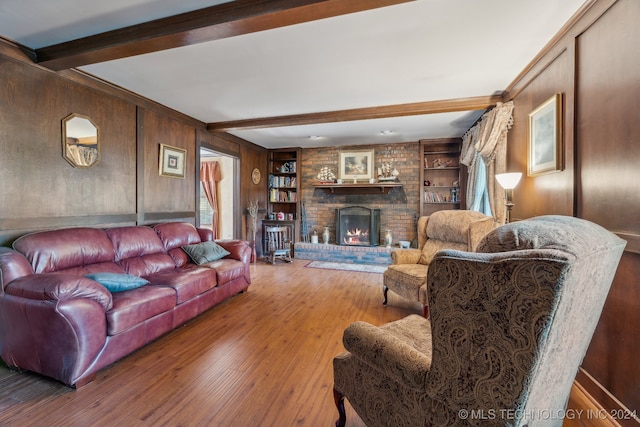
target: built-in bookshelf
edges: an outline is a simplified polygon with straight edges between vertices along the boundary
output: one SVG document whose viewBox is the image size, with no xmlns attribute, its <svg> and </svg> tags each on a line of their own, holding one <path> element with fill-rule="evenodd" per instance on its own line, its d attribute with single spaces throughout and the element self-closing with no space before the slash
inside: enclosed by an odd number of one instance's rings
<svg viewBox="0 0 640 427">
<path fill-rule="evenodd" d="M 268 208 L 267 217 L 263 222 L 263 227 L 278 225 L 290 227 L 296 242 L 299 240 L 300 205 L 299 194 L 299 171 L 300 153 L 299 149 L 278 149 L 269 151 L 268 178 Z"/>
<path fill-rule="evenodd" d="M 464 175 L 461 171 L 463 167 L 460 163 L 461 143 L 460 138 L 448 139 L 421 140 L 421 153 L 423 165 L 421 176 L 421 205 L 420 212 L 421 216 L 427 216 L 439 210 L 452 209 L 465 209 L 464 200 L 464 185 L 463 181 Z"/>
</svg>

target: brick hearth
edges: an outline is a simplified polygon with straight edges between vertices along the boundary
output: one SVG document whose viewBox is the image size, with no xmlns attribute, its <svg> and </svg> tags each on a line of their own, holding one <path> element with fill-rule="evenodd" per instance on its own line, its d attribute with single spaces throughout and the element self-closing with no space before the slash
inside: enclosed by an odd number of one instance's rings
<svg viewBox="0 0 640 427">
<path fill-rule="evenodd" d="M 390 253 L 391 249 L 381 246 L 374 247 L 364 246 L 350 246 L 330 244 L 316 244 L 299 242 L 295 244 L 294 254 L 296 259 L 302 259 L 333 262 L 342 262 L 358 264 L 387 265 L 391 263 Z"/>
</svg>

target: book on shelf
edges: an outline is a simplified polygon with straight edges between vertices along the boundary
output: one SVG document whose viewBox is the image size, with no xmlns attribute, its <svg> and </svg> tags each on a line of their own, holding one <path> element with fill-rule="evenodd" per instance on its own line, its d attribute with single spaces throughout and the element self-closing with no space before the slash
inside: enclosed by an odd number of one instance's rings
<svg viewBox="0 0 640 427">
<path fill-rule="evenodd" d="M 276 188 L 272 188 L 270 191 L 269 199 L 271 203 L 284 202 L 297 202 L 297 191 L 290 191 L 280 190 Z"/>
<path fill-rule="evenodd" d="M 424 202 L 433 203 L 447 203 L 445 202 L 457 203 L 459 198 L 459 191 L 457 188 L 453 188 L 447 193 L 439 191 L 434 191 L 424 190 Z"/>
<path fill-rule="evenodd" d="M 285 176 L 269 175 L 269 188 L 278 188 L 287 187 L 289 188 L 296 187 L 296 177 Z"/>
</svg>

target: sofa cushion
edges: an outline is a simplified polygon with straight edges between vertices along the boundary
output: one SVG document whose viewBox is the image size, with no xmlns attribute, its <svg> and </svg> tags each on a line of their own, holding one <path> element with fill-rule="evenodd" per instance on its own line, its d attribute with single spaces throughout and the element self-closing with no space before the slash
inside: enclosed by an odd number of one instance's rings
<svg viewBox="0 0 640 427">
<path fill-rule="evenodd" d="M 102 272 L 100 273 L 94 273 L 86 274 L 85 277 L 89 278 L 99 283 L 113 293 L 116 292 L 120 292 L 140 287 L 149 283 L 149 281 L 140 277 L 128 274 L 121 274 Z"/>
<path fill-rule="evenodd" d="M 227 258 L 203 264 L 202 266 L 207 267 L 214 270 L 216 274 L 217 285 L 221 286 L 231 281 L 244 276 L 246 269 L 246 264 L 237 260 Z"/>
<path fill-rule="evenodd" d="M 106 313 L 107 319 L 107 335 L 113 335 L 118 334 L 144 322 L 157 315 L 173 309 L 176 303 L 176 295 L 173 289 L 166 287 L 143 286 L 138 288 L 112 294 L 113 302 L 113 308 Z"/>
<path fill-rule="evenodd" d="M 98 263 L 115 261 L 115 252 L 112 244 L 104 230 L 93 228 L 71 228 L 65 229 L 32 233 L 18 238 L 13 244 L 13 248 L 25 255 L 31 264 L 35 273 L 45 273 L 59 271 Z"/>
<path fill-rule="evenodd" d="M 201 242 L 200 236 L 196 228 L 191 223 L 177 222 L 171 222 L 157 225 L 153 227 L 153 229 L 163 243 L 165 251 L 169 251 L 176 248 Z"/>
<path fill-rule="evenodd" d="M 152 228 L 145 226 L 132 226 L 128 227 L 117 227 L 106 230 L 106 233 L 113 245 L 115 252 L 116 261 L 119 261 L 130 258 L 159 253 L 164 253 L 164 247 L 162 242 L 158 236 Z"/>
<path fill-rule="evenodd" d="M 151 285 L 169 287 L 175 289 L 176 300 L 176 304 L 182 303 L 216 286 L 217 284 L 216 273 L 213 269 L 199 267 L 193 264 L 190 264 L 184 267 L 172 270 L 167 270 L 156 273 L 146 277 L 150 282 Z"/>
<path fill-rule="evenodd" d="M 229 252 L 214 242 L 212 241 L 208 241 L 190 245 L 182 246 L 183 251 L 184 250 L 194 263 L 199 265 L 218 260 L 230 254 Z"/>
</svg>

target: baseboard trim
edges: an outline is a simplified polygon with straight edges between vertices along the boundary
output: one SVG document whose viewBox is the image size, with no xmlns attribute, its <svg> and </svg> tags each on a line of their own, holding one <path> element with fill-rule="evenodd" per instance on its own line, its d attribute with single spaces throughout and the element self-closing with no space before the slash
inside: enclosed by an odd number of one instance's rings
<svg viewBox="0 0 640 427">
<path fill-rule="evenodd" d="M 614 396 L 593 377 L 581 367 L 576 377 L 572 390 L 572 401 L 578 410 L 584 410 L 585 414 L 591 414 L 593 419 L 596 423 L 592 425 L 618 427 L 637 427 L 640 420 L 635 414 Z M 590 425 L 588 423 L 581 425 Z"/>
</svg>

